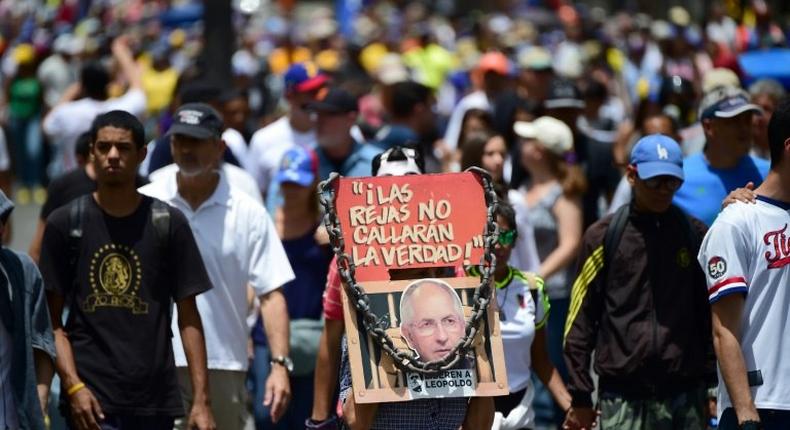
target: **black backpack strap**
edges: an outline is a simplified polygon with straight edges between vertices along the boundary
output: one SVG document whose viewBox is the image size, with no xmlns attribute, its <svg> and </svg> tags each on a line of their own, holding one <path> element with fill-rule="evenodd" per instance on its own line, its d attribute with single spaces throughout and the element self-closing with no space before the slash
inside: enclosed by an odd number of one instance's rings
<svg viewBox="0 0 790 430">
<path fill-rule="evenodd" d="M 688 245 L 691 246 L 689 250 L 693 256 L 696 256 L 699 250 L 701 243 L 701 239 L 699 234 L 688 215 L 683 210 L 673 204 L 670 209 L 675 217 L 679 219 L 680 223 L 682 229 Z"/>
<path fill-rule="evenodd" d="M 603 246 L 604 248 L 604 266 L 603 268 L 604 284 L 611 269 L 613 259 L 627 224 L 630 213 L 630 204 L 625 204 L 616 211 L 605 233 Z"/>
<path fill-rule="evenodd" d="M 168 204 L 158 199 L 153 199 L 151 206 L 151 219 L 155 232 L 157 240 L 157 245 L 159 249 L 159 255 L 163 257 L 168 254 L 170 227 L 170 214 Z M 172 296 L 168 308 L 168 314 L 167 321 L 172 322 L 174 302 Z M 173 337 L 171 326 L 167 325 L 170 333 L 170 337 Z"/>
<path fill-rule="evenodd" d="M 66 300 L 68 303 L 75 297 L 78 285 L 78 264 L 81 248 L 81 244 L 83 236 L 84 216 L 87 204 L 92 197 L 90 193 L 76 198 L 69 203 L 68 245 L 68 262 L 72 280 L 72 293 Z"/>
<path fill-rule="evenodd" d="M 158 243 L 162 251 L 167 251 L 167 247 L 170 230 L 170 213 L 167 204 L 160 200 L 154 198 L 151 208 L 151 218 L 157 237 Z"/>
</svg>

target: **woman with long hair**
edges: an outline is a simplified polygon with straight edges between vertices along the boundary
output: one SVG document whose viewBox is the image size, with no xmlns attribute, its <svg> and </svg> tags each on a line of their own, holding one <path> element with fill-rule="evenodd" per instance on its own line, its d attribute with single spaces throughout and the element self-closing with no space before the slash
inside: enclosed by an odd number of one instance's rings
<svg viewBox="0 0 790 430">
<path fill-rule="evenodd" d="M 470 167 L 478 167 L 487 171 L 491 176 L 495 184 L 504 187 L 504 168 L 508 155 L 505 140 L 501 135 L 477 132 L 479 133 L 470 134 L 462 143 L 464 150 L 461 157 L 461 172 Z"/>
<path fill-rule="evenodd" d="M 258 429 L 291 429 L 303 426 L 312 409 L 314 369 L 318 348 L 318 340 L 322 327 L 322 296 L 331 258 L 325 231 L 320 225 L 321 215 L 316 197 L 318 178 L 318 158 L 312 150 L 296 145 L 285 153 L 275 179 L 280 185 L 283 202 L 273 215 L 275 226 L 295 275 L 295 279 L 282 287 L 287 301 L 290 320 L 291 356 L 294 366 L 290 379 L 292 397 L 289 409 L 276 425 L 272 424 L 267 409 L 262 406 L 266 378 L 270 367 L 270 357 L 259 319 L 252 336 L 254 344 L 254 362 L 251 368 L 251 386 L 253 394 L 256 424 Z"/>
<path fill-rule="evenodd" d="M 544 279 L 552 310 L 547 325 L 549 355 L 563 377 L 567 374 L 562 355 L 562 336 L 569 305 L 570 289 L 572 281 L 570 271 L 582 238 L 583 230 L 583 219 L 581 197 L 586 188 L 586 180 L 580 168 L 571 162 L 573 151 L 573 134 L 568 126 L 556 118 L 544 116 L 532 122 L 515 122 L 514 130 L 520 139 L 520 162 L 529 175 L 529 179 L 523 183 L 519 189 L 510 191 L 509 199 L 516 208 L 518 216 L 527 218 L 532 225 L 540 264 L 537 274 Z"/>
</svg>

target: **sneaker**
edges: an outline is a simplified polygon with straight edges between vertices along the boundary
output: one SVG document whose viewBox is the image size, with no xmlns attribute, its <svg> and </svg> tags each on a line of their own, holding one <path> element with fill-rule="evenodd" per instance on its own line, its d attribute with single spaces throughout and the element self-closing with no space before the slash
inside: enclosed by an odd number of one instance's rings
<svg viewBox="0 0 790 430">
<path fill-rule="evenodd" d="M 18 188 L 16 195 L 16 202 L 22 206 L 30 204 L 31 200 L 31 193 L 29 189 L 25 187 Z"/>
<path fill-rule="evenodd" d="M 44 204 L 47 198 L 47 193 L 46 189 L 40 186 L 36 186 L 33 192 L 33 200 L 35 204 L 40 206 Z"/>
</svg>

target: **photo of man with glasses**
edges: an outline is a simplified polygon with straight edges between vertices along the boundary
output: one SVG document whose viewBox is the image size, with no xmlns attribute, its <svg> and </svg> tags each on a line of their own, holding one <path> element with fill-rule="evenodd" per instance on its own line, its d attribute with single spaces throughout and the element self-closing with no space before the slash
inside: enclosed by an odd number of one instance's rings
<svg viewBox="0 0 790 430">
<path fill-rule="evenodd" d="M 463 337 L 465 330 L 465 323 L 461 300 L 455 291 L 446 282 L 436 279 L 423 279 L 410 284 L 402 294 L 400 304 L 401 326 L 401 333 L 409 346 L 422 361 L 434 361 L 442 359 L 450 353 L 458 341 Z"/>
</svg>

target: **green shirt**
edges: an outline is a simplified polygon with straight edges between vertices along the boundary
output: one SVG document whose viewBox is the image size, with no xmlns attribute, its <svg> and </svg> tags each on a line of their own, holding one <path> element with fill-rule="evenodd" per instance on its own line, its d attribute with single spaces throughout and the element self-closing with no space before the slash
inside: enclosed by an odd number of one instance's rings
<svg viewBox="0 0 790 430">
<path fill-rule="evenodd" d="M 25 78 L 17 78 L 11 83 L 10 88 L 9 108 L 11 117 L 24 119 L 33 117 L 40 112 L 41 104 L 41 95 L 42 89 L 40 84 L 35 77 L 29 77 Z"/>
</svg>

